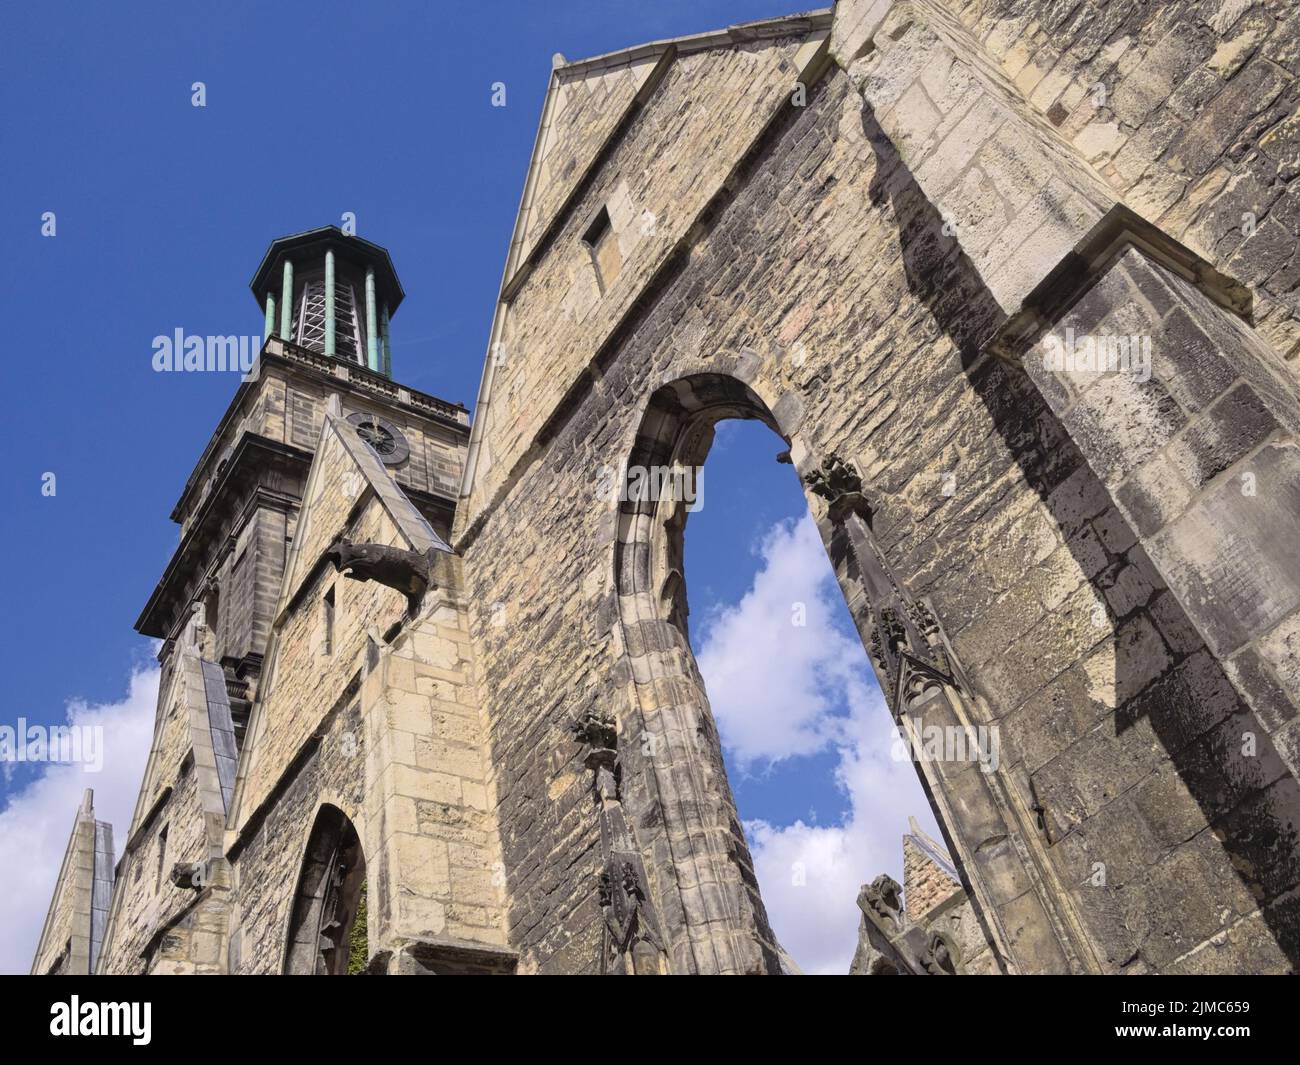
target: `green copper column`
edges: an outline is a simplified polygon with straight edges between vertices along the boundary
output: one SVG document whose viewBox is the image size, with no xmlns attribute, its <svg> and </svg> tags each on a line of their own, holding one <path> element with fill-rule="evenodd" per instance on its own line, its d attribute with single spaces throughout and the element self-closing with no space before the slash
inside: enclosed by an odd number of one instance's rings
<svg viewBox="0 0 1300 1065">
<path fill-rule="evenodd" d="M 275 317 L 276 303 L 273 292 L 268 291 L 266 295 L 265 308 L 264 342 L 271 337 L 274 333 L 276 321 Z"/>
<path fill-rule="evenodd" d="M 389 330 L 389 309 L 386 301 L 381 308 L 380 320 L 382 347 L 382 372 L 387 376 L 391 376 L 391 348 Z"/>
<path fill-rule="evenodd" d="M 280 336 L 287 341 L 292 339 L 291 326 L 293 299 L 293 262 L 287 259 L 284 261 L 283 275 L 282 300 L 280 311 Z"/>
<path fill-rule="evenodd" d="M 336 352 L 335 283 L 335 262 L 333 250 L 327 250 L 325 258 L 325 319 L 324 352 L 326 356 L 333 357 Z"/>
<path fill-rule="evenodd" d="M 379 371 L 379 349 L 378 326 L 376 308 L 376 298 L 375 277 L 373 267 L 367 267 L 365 278 L 366 315 L 367 329 L 367 366 L 374 371 Z"/>
</svg>

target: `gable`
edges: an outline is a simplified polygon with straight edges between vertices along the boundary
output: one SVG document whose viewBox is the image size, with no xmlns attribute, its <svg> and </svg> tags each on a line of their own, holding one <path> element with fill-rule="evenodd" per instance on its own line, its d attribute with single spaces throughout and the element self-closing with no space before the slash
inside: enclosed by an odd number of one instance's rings
<svg viewBox="0 0 1300 1065">
<path fill-rule="evenodd" d="M 672 55 L 662 46 L 657 51 L 635 59 L 624 53 L 607 59 L 559 67 L 552 75 L 510 258 L 514 266 L 526 260 L 576 184 L 594 162 L 601 148 L 645 90 L 652 89 L 656 78 Z"/>
<path fill-rule="evenodd" d="M 815 13 L 666 43 L 653 68 L 644 66 L 653 56 L 628 53 L 625 74 L 614 76 L 610 97 L 585 87 L 589 79 L 609 76 L 594 68 L 575 79 L 567 66 L 554 73 L 490 337 L 456 521 L 457 531 L 469 529 L 512 477 L 519 475 L 551 412 L 565 404 L 567 392 L 582 389 L 601 349 L 639 305 L 641 294 L 675 261 L 712 208 L 725 201 L 764 132 L 788 112 L 800 86 L 814 86 L 825 69 L 829 14 Z M 608 217 L 621 266 L 615 279 L 596 277 L 586 236 L 603 212 Z"/>
<path fill-rule="evenodd" d="M 325 551 L 343 535 L 367 492 L 374 494 L 393 521 L 406 549 L 451 551 L 350 423 L 332 413 L 326 415 L 305 489 L 276 613 L 277 623 L 301 587 L 315 569 Z"/>
</svg>

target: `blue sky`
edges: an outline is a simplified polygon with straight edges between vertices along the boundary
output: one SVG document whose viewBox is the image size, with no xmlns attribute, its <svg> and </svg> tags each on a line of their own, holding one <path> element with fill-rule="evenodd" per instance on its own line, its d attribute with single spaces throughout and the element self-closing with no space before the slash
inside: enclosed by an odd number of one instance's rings
<svg viewBox="0 0 1300 1065">
<path fill-rule="evenodd" d="M 703 507 L 687 519 L 685 565 L 691 636 L 723 743 L 729 780 L 747 833 L 762 893 L 777 937 L 806 972 L 846 972 L 856 941 L 858 887 L 887 871 L 901 881 L 901 839 L 910 813 L 934 836 L 939 835 L 911 763 L 893 760 L 891 721 L 792 468 L 774 461 L 784 442 L 759 422 L 721 422 L 704 469 Z"/>
<path fill-rule="evenodd" d="M 392 326 L 394 377 L 451 401 L 473 402 L 502 265 L 554 51 L 575 59 L 646 41 L 789 12 L 790 0 L 673 0 L 651 3 L 557 1 L 552 3 L 406 4 L 44 4 L 8 8 L 0 48 L 0 142 L 4 151 L 1 280 L 6 299 L 8 406 L 0 422 L 7 609 L 0 612 L 6 691 L 0 722 L 48 722 L 147 707 L 152 646 L 131 628 L 176 544 L 177 528 L 166 518 L 236 384 L 213 374 L 164 375 L 151 371 L 152 337 L 173 332 L 222 335 L 260 333 L 262 317 L 246 285 L 271 238 L 356 216 L 359 234 L 389 248 L 408 295 Z M 697 651 L 712 637 L 719 676 L 735 665 L 734 617 L 762 573 L 788 556 L 812 565 L 795 531 L 804 506 L 792 470 L 772 460 L 781 443 L 759 426 L 725 427 L 708 468 L 707 510 L 691 519 L 687 571 Z M 846 825 L 853 816 L 853 787 L 844 781 L 845 740 L 823 724 L 822 746 L 793 760 L 752 744 L 747 761 L 728 751 L 743 816 L 762 828 Z M 0 779 L 0 848 L 28 852 L 52 836 L 60 856 L 74 810 L 28 767 L 11 767 Z M 822 692 L 829 717 L 851 715 L 849 679 Z M 44 868 L 34 861 L 24 882 L 0 885 L 0 895 L 37 894 Z M 827 615 L 826 632 L 847 633 L 841 604 Z M 123 798 L 112 815 L 124 836 L 131 803 Z M 491 107 L 492 83 L 506 83 L 507 107 Z M 192 83 L 205 83 L 206 107 L 191 106 Z M 22 797 L 30 838 L 12 827 Z M 55 212 L 56 236 L 41 236 L 43 213 Z M 806 584 L 818 585 L 813 569 L 786 566 Z M 138 772 L 125 754 L 118 761 L 123 780 Z M 46 472 L 56 476 L 56 495 L 41 494 Z M 801 668 L 832 668 L 814 655 Z M 120 743 L 140 742 L 134 723 Z"/>
</svg>

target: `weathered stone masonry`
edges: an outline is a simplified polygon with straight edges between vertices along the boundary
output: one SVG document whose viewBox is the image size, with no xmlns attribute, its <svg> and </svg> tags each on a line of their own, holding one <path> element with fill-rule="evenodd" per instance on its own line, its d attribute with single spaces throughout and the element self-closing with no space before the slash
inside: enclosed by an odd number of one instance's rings
<svg viewBox="0 0 1300 1065">
<path fill-rule="evenodd" d="M 155 741 L 104 924 L 97 972 L 342 972 L 363 889 L 369 973 L 782 972 L 787 963 L 764 909 L 687 628 L 686 511 L 673 500 L 620 502 L 605 489 L 620 464 L 697 468 L 721 418 L 758 418 L 783 437 L 890 709 L 904 729 L 988 727 L 1001 738 L 998 765 L 939 760 L 917 764 L 962 888 L 916 920 L 889 882 L 866 886 L 857 972 L 1293 972 L 1300 957 L 1300 391 L 1296 268 L 1298 16 L 1274 0 L 856 2 L 555 66 L 509 252 L 472 431 L 466 413 L 389 378 L 386 319 L 403 295 L 384 249 L 329 228 L 275 241 L 253 281 L 269 339 L 176 505 L 182 540 L 139 625 L 166 641 Z M 84 972 L 89 963 L 87 813 L 79 816 L 35 970 Z M 1043 353 L 1066 338 L 1121 339 L 1150 363 L 1098 373 L 1051 367 Z M 345 279 L 328 311 L 343 321 L 317 330 L 327 279 Z M 359 318 L 362 278 L 385 312 Z M 352 348 L 329 351 L 331 328 L 354 337 Z"/>
<path fill-rule="evenodd" d="M 55 890 L 30 971 L 38 975 L 87 975 L 95 972 L 102 941 L 113 884 L 113 845 L 111 824 L 94 819 L 93 791 L 87 789 L 77 813 Z"/>
<path fill-rule="evenodd" d="M 1114 180 L 1059 137 L 958 18 L 935 5 L 839 4 L 829 29 L 835 66 L 820 79 L 803 46 L 828 28 L 824 19 L 769 28 L 769 39 L 683 44 L 655 89 L 631 108 L 616 137 L 567 166 L 582 179 L 548 239 L 511 256 L 456 529 L 475 603 L 516 602 L 517 624 L 502 632 L 479 617 L 510 901 L 510 934 L 525 969 L 565 971 L 591 967 L 598 924 L 596 820 L 565 727 L 591 706 L 616 714 L 622 737 L 658 736 L 655 759 L 625 758 L 626 799 L 675 971 L 773 971 L 777 960 L 722 772 L 706 701 L 676 611 L 681 514 L 613 511 L 591 497 L 600 466 L 622 457 L 699 462 L 717 416 L 763 417 L 785 436 L 804 476 L 833 455 L 857 467 L 870 507 L 860 551 L 878 551 L 903 603 L 925 602 L 961 679 L 896 708 L 929 720 L 1001 724 L 1010 749 L 998 774 L 926 766 L 926 782 L 995 948 L 1008 971 L 1277 970 L 1295 965 L 1296 806 L 1289 653 L 1282 650 L 1294 566 L 1279 535 L 1264 573 L 1212 564 L 1269 514 L 1226 501 L 1197 542 L 1161 530 L 1197 497 L 1163 485 L 1159 527 L 1140 512 L 1143 486 L 1161 483 L 1151 463 L 1181 462 L 1203 486 L 1223 488 L 1270 437 L 1281 446 L 1295 399 L 1281 360 L 1239 318 L 1250 312 L 1226 262 L 1204 262 L 1117 201 Z M 1033 343 L 1048 329 L 1115 330 L 1117 323 L 1085 318 L 1088 306 L 1103 306 L 1154 341 L 1152 383 L 1102 375 L 1077 402 L 1060 402 L 1068 382 L 1037 377 Z M 582 304 L 581 236 L 602 204 L 629 200 L 626 218 L 654 217 L 653 237 L 631 224 L 617 279 Z M 875 624 L 848 535 L 826 516 L 822 528 L 868 647 Z M 1269 602 L 1241 665 L 1214 632 L 1251 597 Z M 766 120 L 728 120 L 731 84 L 771 103 Z M 750 49 L 785 55 L 764 97 Z M 1265 511 L 1295 515 L 1276 463 Z M 1167 294 L 1141 301 L 1118 288 L 1137 271 Z M 804 109 L 788 106 L 799 73 L 814 81 Z M 707 155 L 686 132 L 694 119 L 712 131 Z M 1217 349 L 1234 370 L 1216 375 L 1204 351 Z M 1220 395 L 1253 416 L 1214 413 Z M 561 66 L 552 91 L 574 99 Z M 1257 746 L 1250 761 L 1233 752 L 1247 738 Z M 527 195 L 520 231 L 535 232 Z"/>
</svg>

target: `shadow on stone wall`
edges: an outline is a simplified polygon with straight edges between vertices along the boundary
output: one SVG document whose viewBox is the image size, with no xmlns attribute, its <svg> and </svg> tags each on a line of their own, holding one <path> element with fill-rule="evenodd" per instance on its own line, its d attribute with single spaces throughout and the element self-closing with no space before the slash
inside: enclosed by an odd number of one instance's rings
<svg viewBox="0 0 1300 1065">
<path fill-rule="evenodd" d="M 1036 692 L 1007 672 L 966 663 L 998 723 L 1018 722 L 1032 745 L 1035 729 L 1076 731 L 1061 751 L 1025 771 L 1043 810 L 1047 850 L 1107 970 L 1271 971 L 1300 962 L 1300 857 L 1296 789 L 1268 736 L 1150 563 L 1130 526 L 1023 368 L 981 354 L 1005 317 L 956 239 L 943 233 L 944 220 L 905 166 L 868 107 L 861 118 L 878 163 L 871 187 L 872 203 L 893 207 L 909 286 L 959 352 L 949 378 L 925 386 L 940 391 L 965 375 L 1027 481 L 1047 507 L 1105 610 L 1113 653 L 1114 711 L 1094 701 L 1078 658 Z M 1172 964 L 1196 945 L 1227 928 L 1227 959 L 1213 951 Z M 968 524 L 946 524 L 942 535 L 949 541 L 969 535 L 978 519 L 964 515 Z M 1106 863 L 1106 886 L 1093 886 L 1094 862 Z M 1231 925 L 1259 908 L 1270 935 L 1255 921 Z M 1243 735 L 1253 732 L 1258 752 L 1243 756 Z M 916 572 L 923 558 L 900 559 L 902 572 Z"/>
</svg>

